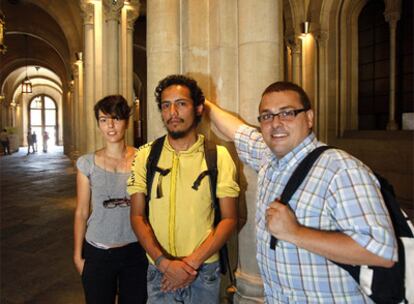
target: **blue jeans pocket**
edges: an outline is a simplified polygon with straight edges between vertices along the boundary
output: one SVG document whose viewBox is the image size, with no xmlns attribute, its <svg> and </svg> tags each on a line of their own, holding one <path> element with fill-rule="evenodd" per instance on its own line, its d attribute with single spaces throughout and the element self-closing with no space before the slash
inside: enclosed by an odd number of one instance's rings
<svg viewBox="0 0 414 304">
<path fill-rule="evenodd" d="M 159 272 L 155 267 L 150 265 L 148 268 L 147 273 L 147 282 L 153 282 L 156 278 L 159 273 Z"/>
<path fill-rule="evenodd" d="M 208 264 L 204 265 L 203 264 L 203 268 L 200 273 L 200 277 L 203 283 L 206 284 L 210 285 L 214 284 L 219 280 L 220 276 L 220 268 L 216 263 L 209 265 Z"/>
</svg>

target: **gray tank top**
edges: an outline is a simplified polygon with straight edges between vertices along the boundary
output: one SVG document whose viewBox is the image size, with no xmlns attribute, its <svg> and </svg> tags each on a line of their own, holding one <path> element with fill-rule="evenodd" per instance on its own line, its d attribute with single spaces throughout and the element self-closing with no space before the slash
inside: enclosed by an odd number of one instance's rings
<svg viewBox="0 0 414 304">
<path fill-rule="evenodd" d="M 91 193 L 91 201 L 92 211 L 87 222 L 86 240 L 90 243 L 103 244 L 109 247 L 113 245 L 125 244 L 138 241 L 132 230 L 130 222 L 130 197 L 126 190 L 126 186 L 129 173 L 117 173 L 107 171 L 95 164 L 94 159 L 94 153 L 81 156 L 77 161 L 77 167 L 80 172 L 89 178 Z"/>
</svg>

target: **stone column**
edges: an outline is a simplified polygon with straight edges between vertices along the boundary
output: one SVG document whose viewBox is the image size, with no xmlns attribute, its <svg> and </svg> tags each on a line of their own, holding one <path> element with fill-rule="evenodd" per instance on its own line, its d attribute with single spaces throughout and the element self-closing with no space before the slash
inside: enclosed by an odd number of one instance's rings
<svg viewBox="0 0 414 304">
<path fill-rule="evenodd" d="M 291 65 L 292 77 L 291 81 L 299 85 L 303 84 L 302 83 L 302 70 L 301 65 L 302 47 L 302 43 L 300 39 L 296 36 L 290 36 L 287 40 L 287 45 L 290 51 L 291 58 L 292 62 Z"/>
<path fill-rule="evenodd" d="M 104 146 L 103 138 L 97 125 L 93 110 L 95 103 L 106 95 L 104 87 L 107 78 L 109 77 L 106 65 L 106 58 L 109 57 L 107 52 L 105 49 L 107 40 L 106 33 L 107 35 L 106 27 L 104 23 L 104 8 L 103 6 L 106 0 L 94 1 L 94 24 L 93 31 L 94 47 L 93 51 L 94 61 L 93 69 L 94 73 L 93 77 L 94 81 L 94 97 L 96 98 L 91 101 L 92 107 L 90 108 L 92 112 L 90 113 L 86 112 L 87 119 L 94 121 L 90 123 L 91 129 L 95 131 L 95 141 L 93 150 L 96 150 Z"/>
<path fill-rule="evenodd" d="M 122 11 L 121 26 L 121 36 L 120 53 L 121 71 L 119 79 L 120 79 L 121 94 L 126 98 L 130 106 L 133 106 L 134 99 L 133 94 L 133 75 L 134 71 L 133 52 L 134 47 L 133 42 L 134 24 L 139 15 L 139 11 L 140 5 L 138 0 L 131 1 L 123 7 Z M 127 143 L 133 146 L 134 140 L 133 120 L 131 116 L 129 127 L 126 135 Z"/>
<path fill-rule="evenodd" d="M 313 35 L 316 41 L 317 52 L 317 56 L 318 64 L 316 65 L 317 71 L 317 88 L 315 91 L 315 109 L 316 119 L 315 121 L 317 128 L 316 128 L 318 139 L 326 143 L 328 139 L 328 80 L 328 60 L 327 56 L 328 40 L 328 32 L 320 30 Z"/>
<path fill-rule="evenodd" d="M 121 10 L 124 4 L 123 0 L 116 1 L 108 0 L 103 0 L 105 19 L 105 45 L 106 78 L 104 81 L 105 85 L 103 89 L 103 96 L 107 95 L 118 94 L 119 92 L 118 82 L 119 80 L 119 30 L 120 16 Z"/>
<path fill-rule="evenodd" d="M 181 56 L 182 60 L 182 72 L 185 73 L 189 72 L 197 81 L 202 88 L 208 88 L 209 80 L 207 70 L 208 72 L 209 56 L 209 37 L 208 33 L 209 27 L 208 21 L 209 13 L 209 1 L 205 0 L 191 1 L 193 0 L 182 0 L 181 21 L 182 36 L 181 38 L 182 52 Z"/>
<path fill-rule="evenodd" d="M 165 133 L 158 108 L 154 100 L 154 90 L 160 80 L 170 74 L 181 73 L 180 62 L 180 0 L 152 0 L 147 2 L 147 69 L 148 73 L 147 78 L 147 89 L 148 87 L 147 100 L 148 104 L 147 109 L 148 141 L 151 141 L 161 134 Z"/>
<path fill-rule="evenodd" d="M 282 17 L 282 2 L 270 0 L 257 1 L 253 0 L 242 0 L 238 1 L 239 47 L 239 115 L 248 122 L 257 125 L 258 106 L 263 90 L 271 83 L 283 78 L 280 58 L 283 54 L 283 35 L 281 23 Z M 246 224 L 239 233 L 239 266 L 236 274 L 238 291 L 235 296 L 235 303 L 263 303 L 263 288 L 255 257 L 256 247 L 252 246 L 255 242 L 255 202 L 256 186 L 250 181 L 257 181 L 257 176 L 252 170 L 245 168 L 243 172 L 245 180 L 249 181 L 248 185 L 241 185 L 245 187 L 245 202 L 241 202 L 241 206 L 245 205 L 248 215 Z"/>
<path fill-rule="evenodd" d="M 96 138 L 95 129 L 95 120 L 93 111 L 93 107 L 95 102 L 95 81 L 94 77 L 95 73 L 94 69 L 95 65 L 94 38 L 94 26 L 95 4 L 86 0 L 81 0 L 81 8 L 83 13 L 84 25 L 84 70 L 85 68 L 84 95 L 85 101 L 81 106 L 83 107 L 82 111 L 84 115 L 80 119 L 85 122 L 82 137 L 85 143 L 81 150 L 82 153 L 91 152 L 95 150 L 95 136 Z"/>
<path fill-rule="evenodd" d="M 84 95 L 83 86 L 83 68 L 82 53 L 78 53 L 78 59 L 73 66 L 73 70 L 75 86 L 74 94 L 75 96 L 73 108 L 73 122 L 72 127 L 74 131 L 74 144 L 73 159 L 77 159 L 82 153 L 86 152 L 86 143 L 83 136 L 85 128 L 85 119 L 84 104 L 83 93 Z"/>
<path fill-rule="evenodd" d="M 393 0 L 391 1 L 386 1 L 386 9 L 384 15 L 386 20 L 389 24 L 390 28 L 390 80 L 389 103 L 389 120 L 387 124 L 387 130 L 397 130 L 398 126 L 395 120 L 395 88 L 396 66 L 396 31 L 397 23 L 400 19 L 401 7 L 401 0 Z"/>
<path fill-rule="evenodd" d="M 74 125 L 75 114 L 74 116 L 75 111 L 74 106 L 77 101 L 77 92 L 75 80 L 75 73 L 73 65 L 72 68 L 72 80 L 69 82 L 68 87 L 68 91 L 67 96 L 68 104 L 67 108 L 66 115 L 65 115 L 67 119 L 65 122 L 65 126 L 69 126 L 69 131 L 64 136 L 70 133 L 69 158 L 73 160 L 73 155 L 74 153 L 76 140 L 75 139 L 75 123 Z M 65 139 L 65 143 L 69 142 L 68 138 L 66 136 Z M 63 128 L 66 129 L 68 128 Z"/>
<path fill-rule="evenodd" d="M 11 103 L 9 108 L 10 110 L 10 124 L 12 127 L 16 127 L 16 123 L 17 119 L 16 120 L 17 104 L 15 103 Z"/>
<path fill-rule="evenodd" d="M 238 46 L 237 23 L 238 19 L 237 12 L 237 0 L 212 0 L 209 4 L 210 9 L 209 16 L 209 44 L 210 48 L 209 61 L 209 77 L 211 77 L 209 92 L 206 92 L 207 96 L 218 103 L 224 108 L 237 114 L 238 110 Z"/>
</svg>

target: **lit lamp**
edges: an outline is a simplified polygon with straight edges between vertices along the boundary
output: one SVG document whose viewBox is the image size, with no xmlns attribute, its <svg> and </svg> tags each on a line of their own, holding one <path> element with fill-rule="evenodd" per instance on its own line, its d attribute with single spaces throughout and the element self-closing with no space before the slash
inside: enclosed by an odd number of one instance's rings
<svg viewBox="0 0 414 304">
<path fill-rule="evenodd" d="M 302 36 L 306 36 L 309 32 L 310 22 L 308 21 L 306 21 L 301 24 Z"/>
<path fill-rule="evenodd" d="M 29 77 L 28 79 L 27 66 L 27 48 L 28 50 L 27 43 L 27 35 L 25 35 L 25 39 L 26 53 L 26 76 L 21 85 L 22 89 L 22 93 L 32 93 L 32 82 L 31 84 Z"/>
<path fill-rule="evenodd" d="M 27 75 L 27 66 L 26 69 L 26 76 L 21 85 L 22 85 L 22 93 L 32 93 L 32 82 L 31 84 L 30 80 Z"/>
</svg>

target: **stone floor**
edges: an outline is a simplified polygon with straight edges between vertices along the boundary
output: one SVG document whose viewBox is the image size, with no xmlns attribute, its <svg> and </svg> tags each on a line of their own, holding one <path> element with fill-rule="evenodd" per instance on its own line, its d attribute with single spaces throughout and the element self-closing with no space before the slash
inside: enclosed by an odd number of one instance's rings
<svg viewBox="0 0 414 304">
<path fill-rule="evenodd" d="M 10 156 L 0 156 L 0 193 L 1 205 L 0 214 L 1 218 L 0 251 L 1 283 L 0 300 L 1 304 L 22 303 L 44 303 L 75 304 L 84 303 L 80 279 L 76 272 L 72 263 L 72 230 L 73 212 L 75 205 L 75 172 L 68 158 L 64 156 L 60 148 L 56 148 L 48 153 L 39 153 L 27 155 L 25 149 Z"/>
</svg>

